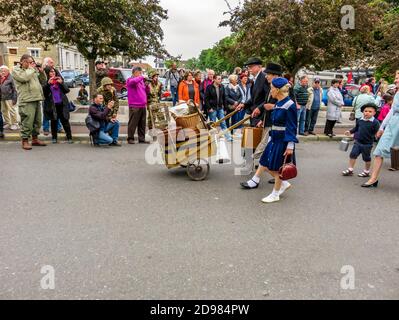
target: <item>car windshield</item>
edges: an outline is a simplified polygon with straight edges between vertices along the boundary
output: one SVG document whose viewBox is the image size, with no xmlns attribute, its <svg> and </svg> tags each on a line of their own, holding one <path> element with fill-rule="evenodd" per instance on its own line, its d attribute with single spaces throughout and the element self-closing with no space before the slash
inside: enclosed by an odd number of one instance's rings
<svg viewBox="0 0 399 320">
<path fill-rule="evenodd" d="M 74 77 L 74 71 L 62 71 L 61 73 L 64 78 L 70 78 Z"/>
</svg>

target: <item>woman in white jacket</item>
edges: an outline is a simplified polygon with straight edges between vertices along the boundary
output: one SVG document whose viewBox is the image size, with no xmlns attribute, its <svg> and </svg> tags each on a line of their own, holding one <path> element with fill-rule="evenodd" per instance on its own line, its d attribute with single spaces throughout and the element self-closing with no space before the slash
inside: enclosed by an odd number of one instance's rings
<svg viewBox="0 0 399 320">
<path fill-rule="evenodd" d="M 333 134 L 333 129 L 336 123 L 340 119 L 341 110 L 344 104 L 343 97 L 339 89 L 339 80 L 332 80 L 332 85 L 328 92 L 327 119 L 324 131 L 325 135 L 329 136 L 331 138 L 336 135 Z"/>
</svg>

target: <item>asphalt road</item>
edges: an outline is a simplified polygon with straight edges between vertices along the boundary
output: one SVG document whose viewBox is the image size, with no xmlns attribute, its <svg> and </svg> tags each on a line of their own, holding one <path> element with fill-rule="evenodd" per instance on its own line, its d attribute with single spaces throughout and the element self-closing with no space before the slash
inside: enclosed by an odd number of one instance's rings
<svg viewBox="0 0 399 320">
<path fill-rule="evenodd" d="M 54 145 L 23 153 L 18 143 L 0 143 L 0 299 L 399 299 L 399 200 L 398 196 L 399 174 L 387 171 L 385 165 L 378 190 L 360 189 L 361 177 L 343 178 L 339 173 L 346 168 L 348 154 L 339 151 L 336 143 L 303 143 L 298 148 L 299 176 L 281 202 L 269 206 L 259 201 L 271 191 L 271 186 L 264 182 L 258 190 L 246 192 L 240 189 L 238 184 L 247 177 L 235 176 L 232 165 L 212 166 L 208 180 L 201 182 L 189 181 L 183 169 L 169 171 L 162 165 L 148 165 L 144 160 L 145 145 L 135 145 L 115 149 L 93 148 L 86 144 Z M 355 290 L 342 290 L 341 285 L 341 268 L 346 265 L 353 266 L 355 273 Z M 55 269 L 55 289 L 49 290 L 41 289 L 41 267 L 49 265 Z"/>
</svg>

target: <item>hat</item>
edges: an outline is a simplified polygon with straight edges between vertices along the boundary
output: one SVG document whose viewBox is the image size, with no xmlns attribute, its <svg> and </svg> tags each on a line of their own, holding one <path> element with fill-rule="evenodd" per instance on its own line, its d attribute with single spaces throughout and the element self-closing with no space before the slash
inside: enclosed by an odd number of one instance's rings
<svg viewBox="0 0 399 320">
<path fill-rule="evenodd" d="M 320 81 L 321 83 L 320 78 L 317 77 L 313 79 L 315 80 L 313 81 L 314 83 L 319 82 L 320 84 Z"/>
<path fill-rule="evenodd" d="M 368 103 L 364 105 L 361 108 L 361 112 L 365 112 L 363 111 L 367 108 L 373 108 L 376 112 L 378 111 L 378 107 L 373 103 Z"/>
<path fill-rule="evenodd" d="M 282 75 L 283 73 L 282 66 L 278 64 L 274 63 L 268 63 L 266 67 L 265 73 L 268 74 L 278 75 Z"/>
<path fill-rule="evenodd" d="M 101 81 L 101 86 L 109 85 L 109 84 L 113 85 L 113 83 L 112 79 L 108 77 L 104 77 Z"/>
<path fill-rule="evenodd" d="M 262 65 L 262 60 L 256 57 L 251 57 L 253 58 L 249 58 L 249 59 L 244 65 L 244 66 L 255 65 Z"/>
<path fill-rule="evenodd" d="M 156 71 L 154 70 L 149 72 L 149 77 L 152 78 L 157 75 L 159 76 L 159 73 Z"/>
<path fill-rule="evenodd" d="M 272 83 L 273 87 L 278 88 L 276 89 L 280 89 L 289 83 L 287 79 L 279 77 L 274 79 L 273 78 Z"/>
<path fill-rule="evenodd" d="M 95 65 L 101 64 L 105 63 L 101 60 L 97 60 L 95 63 Z"/>
</svg>

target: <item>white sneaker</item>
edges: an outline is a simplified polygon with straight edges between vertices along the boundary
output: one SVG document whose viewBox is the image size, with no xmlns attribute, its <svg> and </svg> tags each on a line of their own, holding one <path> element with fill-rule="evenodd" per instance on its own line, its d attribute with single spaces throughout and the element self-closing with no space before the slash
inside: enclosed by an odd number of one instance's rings
<svg viewBox="0 0 399 320">
<path fill-rule="evenodd" d="M 9 124 L 5 124 L 3 127 L 3 129 L 9 129 L 10 127 L 10 125 Z"/>
<path fill-rule="evenodd" d="M 20 128 L 16 125 L 11 125 L 10 130 L 13 130 L 14 131 L 19 129 Z"/>
<path fill-rule="evenodd" d="M 277 194 L 271 193 L 270 195 L 263 199 L 262 198 L 262 202 L 266 203 L 270 203 L 277 202 L 280 200 L 279 194 Z"/>
<path fill-rule="evenodd" d="M 291 188 L 292 185 L 289 183 L 287 182 L 282 184 L 280 189 L 279 192 L 279 196 L 280 196 L 286 191 Z"/>
</svg>

